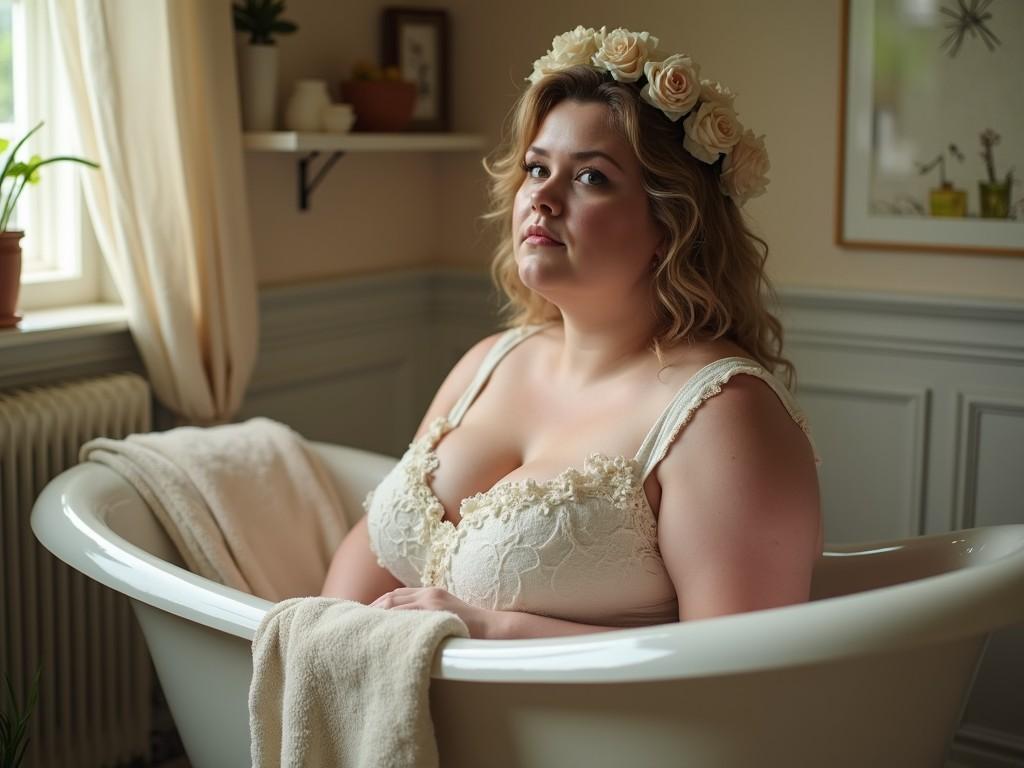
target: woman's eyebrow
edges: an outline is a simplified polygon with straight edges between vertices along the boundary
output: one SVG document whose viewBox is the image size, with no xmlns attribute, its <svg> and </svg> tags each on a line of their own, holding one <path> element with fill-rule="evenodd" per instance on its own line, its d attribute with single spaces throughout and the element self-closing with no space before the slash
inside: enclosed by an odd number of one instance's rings
<svg viewBox="0 0 1024 768">
<path fill-rule="evenodd" d="M 578 159 L 586 159 L 597 156 L 603 157 L 617 167 L 620 171 L 624 172 L 623 168 L 615 159 L 605 152 L 598 150 L 585 150 L 569 154 L 571 158 Z M 547 157 L 550 153 L 545 149 L 535 146 L 530 146 L 528 150 L 533 152 L 539 155 Z"/>
</svg>

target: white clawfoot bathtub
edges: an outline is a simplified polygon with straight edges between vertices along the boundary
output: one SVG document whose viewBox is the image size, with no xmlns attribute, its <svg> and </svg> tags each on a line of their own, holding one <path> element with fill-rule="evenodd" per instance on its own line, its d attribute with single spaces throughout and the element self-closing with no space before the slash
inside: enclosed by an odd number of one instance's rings
<svg viewBox="0 0 1024 768">
<path fill-rule="evenodd" d="M 894 541 L 830 548 L 816 566 L 811 603 L 706 620 L 561 638 L 501 641 L 448 638 L 434 660 L 430 698 L 442 767 L 681 766 L 793 766 L 934 768 L 942 765 L 990 631 L 1024 619 L 1024 525 L 1006 525 Z M 59 558 L 86 575 L 131 598 L 190 761 L 195 768 L 239 768 L 250 765 L 247 695 L 252 671 L 251 638 L 270 603 L 189 573 L 142 499 L 125 481 L 104 466 L 84 463 L 51 481 L 32 511 L 32 527 L 38 539 Z M 348 514 L 362 515 L 361 499 L 396 462 L 392 458 L 317 442 L 316 447 L 331 468 Z"/>
</svg>

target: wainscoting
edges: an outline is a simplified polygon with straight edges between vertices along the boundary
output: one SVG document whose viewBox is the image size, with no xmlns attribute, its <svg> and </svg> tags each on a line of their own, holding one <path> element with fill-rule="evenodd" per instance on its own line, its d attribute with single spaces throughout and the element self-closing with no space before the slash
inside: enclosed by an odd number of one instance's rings
<svg viewBox="0 0 1024 768">
<path fill-rule="evenodd" d="M 398 456 L 405 450 L 442 379 L 474 342 L 498 329 L 496 300 L 486 279 L 474 274 L 437 271 L 408 271 L 264 291 L 261 301 L 262 335 L 259 360 L 239 420 L 259 414 L 288 424 L 310 439 L 344 444 Z"/>
<path fill-rule="evenodd" d="M 823 460 L 820 476 L 827 541 L 865 541 L 1024 521 L 1024 305 L 999 303 L 789 290 L 780 294 L 787 352 L 798 369 L 798 398 L 807 412 Z M 991 768 L 1024 765 L 1024 625 L 992 634 L 951 753 L 955 765 Z"/>
<path fill-rule="evenodd" d="M 868 541 L 1024 520 L 1024 304 L 798 290 L 779 291 L 787 352 L 798 370 L 797 397 L 807 412 L 823 463 L 820 472 L 828 542 Z M 240 420 L 260 414 L 289 424 L 310 439 L 346 444 L 398 456 L 405 450 L 441 380 L 468 347 L 497 328 L 497 301 L 486 275 L 445 270 L 399 272 L 264 290 L 261 300 L 261 353 Z M 950 757 L 949 766 L 1003 767 L 1024 765 L 1024 625 L 995 634 L 990 641 Z M 140 367 L 128 334 L 123 331 L 4 350 L 0 388 Z"/>
</svg>

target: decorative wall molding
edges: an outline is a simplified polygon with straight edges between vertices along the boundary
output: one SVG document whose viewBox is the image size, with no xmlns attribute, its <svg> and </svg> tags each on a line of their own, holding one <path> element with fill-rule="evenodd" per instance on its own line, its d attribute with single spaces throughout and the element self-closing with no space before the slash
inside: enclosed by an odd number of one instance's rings
<svg viewBox="0 0 1024 768">
<path fill-rule="evenodd" d="M 1024 425 L 1024 399 L 995 393 L 957 392 L 957 422 L 959 435 L 957 457 L 955 497 L 957 505 L 953 526 L 959 528 L 968 528 L 990 523 L 977 520 L 977 496 L 979 488 L 980 454 L 982 436 L 981 421 L 983 416 L 1019 419 Z M 1024 442 L 1020 442 L 1013 454 L 1019 465 Z M 1017 506 L 1024 509 L 1024 502 L 1018 500 Z M 1013 446 L 1005 446 L 1012 451 Z"/>
<path fill-rule="evenodd" d="M 467 348 L 496 329 L 497 300 L 485 276 L 456 270 L 411 270 L 265 289 L 260 298 L 262 332 L 259 357 L 240 418 L 260 413 L 286 422 L 313 439 L 343 443 L 398 456 L 406 448 L 440 382 Z M 327 403 L 324 392 L 333 377 L 338 402 Z M 377 427 L 364 416 L 376 413 Z"/>
<path fill-rule="evenodd" d="M 144 368 L 130 333 L 123 325 L 113 325 L 105 323 L 76 329 L 72 334 L 43 334 L 30 340 L 26 339 L 15 345 L 0 345 L 0 390 L 24 386 L 49 384 L 69 379 L 93 376 L 116 371 L 144 372 Z M 0 331 L 0 333 L 16 333 L 16 331 Z"/>
<path fill-rule="evenodd" d="M 908 413 L 909 433 L 904 440 L 910 447 L 910 455 L 906 457 L 912 475 L 904 482 L 905 496 L 899 505 L 905 524 L 897 531 L 871 533 L 867 532 L 856 538 L 863 540 L 893 536 L 911 536 L 925 534 L 927 527 L 926 505 L 927 493 L 926 485 L 928 453 L 927 449 L 928 417 L 930 409 L 931 390 L 927 388 L 912 389 L 888 386 L 880 383 L 871 385 L 828 383 L 808 381 L 801 381 L 799 389 L 800 396 L 806 400 L 818 397 L 827 397 L 852 404 L 861 403 L 870 407 L 876 403 L 893 403 Z M 815 426 L 812 420 L 812 434 L 826 429 L 825 425 Z M 850 489 L 844 488 L 843 493 L 844 498 Z"/>
<path fill-rule="evenodd" d="M 913 355 L 958 360 L 972 359 L 995 363 L 1024 364 L 1024 302 L 1018 303 L 946 297 L 931 297 L 861 292 L 857 293 L 796 288 L 778 290 L 787 343 L 837 350 L 845 349 L 883 354 Z"/>
</svg>

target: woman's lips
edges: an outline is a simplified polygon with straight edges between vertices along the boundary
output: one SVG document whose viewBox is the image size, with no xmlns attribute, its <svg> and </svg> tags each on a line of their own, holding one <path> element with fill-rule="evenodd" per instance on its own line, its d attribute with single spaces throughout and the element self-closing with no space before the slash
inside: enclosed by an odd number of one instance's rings
<svg viewBox="0 0 1024 768">
<path fill-rule="evenodd" d="M 531 235 L 524 239 L 524 243 L 543 246 L 562 246 L 563 244 L 550 238 L 539 235 Z"/>
</svg>

